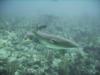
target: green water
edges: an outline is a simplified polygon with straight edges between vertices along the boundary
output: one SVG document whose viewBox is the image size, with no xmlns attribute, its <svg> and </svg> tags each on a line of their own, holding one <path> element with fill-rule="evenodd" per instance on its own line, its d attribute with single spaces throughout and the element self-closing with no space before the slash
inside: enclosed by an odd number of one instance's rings
<svg viewBox="0 0 100 75">
<path fill-rule="evenodd" d="M 31 1 L 33 0 L 27 1 L 18 1 L 7 0 L 3 1 L 0 1 L 1 5 L 0 6 L 0 54 L 0 75 L 100 75 L 100 23 L 100 18 L 99 1 L 78 1 L 80 0 L 74 1 L 62 1 L 58 0 L 50 1 Z M 63 46 L 65 47 L 66 42 L 62 41 L 61 37 L 65 39 L 67 39 L 78 44 L 78 47 L 69 47 L 63 48 Z M 40 27 L 42 28 L 37 30 L 49 36 L 43 36 L 43 34 L 38 34 L 41 35 L 40 37 L 36 35 L 33 32 Z M 53 35 L 52 39 L 53 39 L 53 43 L 50 37 Z M 60 38 L 56 38 L 58 35 Z"/>
</svg>

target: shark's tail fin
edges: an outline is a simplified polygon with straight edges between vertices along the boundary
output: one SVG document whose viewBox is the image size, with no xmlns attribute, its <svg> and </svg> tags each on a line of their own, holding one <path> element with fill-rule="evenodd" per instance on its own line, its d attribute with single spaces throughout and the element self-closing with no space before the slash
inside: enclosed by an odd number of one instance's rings
<svg viewBox="0 0 100 75">
<path fill-rule="evenodd" d="M 34 31 L 41 31 L 43 29 L 47 28 L 47 25 L 39 25 L 37 24 L 34 28 L 33 32 Z"/>
<path fill-rule="evenodd" d="M 41 30 L 47 28 L 47 25 L 40 25 L 42 26 L 39 26 L 38 25 L 37 30 Z"/>
<path fill-rule="evenodd" d="M 36 34 L 37 31 L 41 31 L 43 29 L 47 28 L 47 25 L 41 25 L 41 26 L 37 24 L 32 31 L 33 35 Z"/>
<path fill-rule="evenodd" d="M 32 31 L 30 32 L 32 33 L 28 33 L 32 36 L 36 36 L 37 32 L 42 30 L 43 29 L 47 28 L 47 25 L 43 25 L 39 26 L 41 25 L 36 25 Z"/>
<path fill-rule="evenodd" d="M 31 39 L 36 38 L 37 32 L 37 31 L 41 31 L 41 30 L 46 28 L 48 26 L 46 25 L 40 25 L 42 26 L 38 25 L 35 25 L 33 30 L 25 33 L 24 39 L 28 39 L 33 40 Z"/>
</svg>

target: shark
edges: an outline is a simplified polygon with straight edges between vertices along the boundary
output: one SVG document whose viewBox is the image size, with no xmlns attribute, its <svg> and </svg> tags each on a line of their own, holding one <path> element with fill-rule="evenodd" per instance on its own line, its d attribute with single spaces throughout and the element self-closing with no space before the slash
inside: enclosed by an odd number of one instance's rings
<svg viewBox="0 0 100 75">
<path fill-rule="evenodd" d="M 35 41 L 37 39 L 41 44 L 49 48 L 56 49 L 63 49 L 72 48 L 76 48 L 80 46 L 75 42 L 73 41 L 60 36 L 55 35 L 46 33 L 41 31 L 36 31 L 34 32 L 33 32 L 28 35 L 31 39 L 35 37 L 36 38 Z"/>
</svg>

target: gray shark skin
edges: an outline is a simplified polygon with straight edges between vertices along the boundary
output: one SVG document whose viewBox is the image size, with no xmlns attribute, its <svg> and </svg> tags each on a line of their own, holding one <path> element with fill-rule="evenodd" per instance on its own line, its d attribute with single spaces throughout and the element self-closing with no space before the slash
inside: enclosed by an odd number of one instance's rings
<svg viewBox="0 0 100 75">
<path fill-rule="evenodd" d="M 62 37 L 49 34 L 41 32 L 42 31 L 37 31 L 36 33 L 35 31 L 35 36 L 38 38 L 40 42 L 50 48 L 50 47 L 53 48 L 60 49 L 73 48 L 77 48 L 79 45 L 76 43 L 68 39 L 66 39 Z"/>
</svg>

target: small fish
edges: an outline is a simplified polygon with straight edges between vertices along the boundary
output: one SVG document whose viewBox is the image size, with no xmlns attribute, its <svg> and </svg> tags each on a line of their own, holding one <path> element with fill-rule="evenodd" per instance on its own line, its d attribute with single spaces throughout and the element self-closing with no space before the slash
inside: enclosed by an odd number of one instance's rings
<svg viewBox="0 0 100 75">
<path fill-rule="evenodd" d="M 70 48 L 74 48 L 78 47 L 78 44 L 68 39 L 66 39 L 62 37 L 58 36 L 45 33 L 40 31 L 35 31 L 37 32 L 31 33 L 29 37 L 31 36 L 31 40 L 33 36 L 34 39 L 34 37 L 39 40 L 39 42 L 49 48 L 58 49 L 63 49 Z"/>
</svg>

